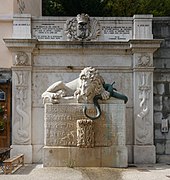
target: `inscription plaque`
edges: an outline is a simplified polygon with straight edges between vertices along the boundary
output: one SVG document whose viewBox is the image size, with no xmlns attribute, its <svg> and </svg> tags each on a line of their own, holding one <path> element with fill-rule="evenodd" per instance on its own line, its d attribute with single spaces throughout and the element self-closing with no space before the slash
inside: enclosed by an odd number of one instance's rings
<svg viewBox="0 0 170 180">
<path fill-rule="evenodd" d="M 84 116 L 83 111 L 83 105 L 79 104 L 80 105 L 76 105 L 70 104 L 72 105 L 60 104 L 46 104 L 45 107 L 45 112 L 46 110 L 45 117 L 45 145 L 50 146 L 77 146 L 77 120 L 83 119 L 86 120 L 90 120 Z M 120 106 L 117 105 L 112 107 L 113 114 L 106 114 L 106 110 L 104 106 L 101 105 L 102 109 L 102 113 L 101 117 L 97 120 L 92 123 L 94 123 L 93 130 L 95 135 L 94 144 L 95 147 L 103 147 L 101 146 L 108 147 L 117 144 L 125 144 L 125 138 L 124 134 L 125 130 L 123 119 L 120 117 L 122 112 L 124 112 L 124 108 Z M 92 105 L 89 104 L 88 110 L 88 114 L 91 114 L 89 115 L 95 114 L 95 110 Z M 111 104 L 110 107 L 111 109 Z"/>
<path fill-rule="evenodd" d="M 131 39 L 132 39 L 132 27 L 128 26 L 104 26 L 103 25 L 102 30 L 104 37 L 105 40 L 112 41 L 116 40 L 117 41 L 125 41 Z"/>
<path fill-rule="evenodd" d="M 47 23 L 35 24 L 33 25 L 32 32 L 32 38 L 38 39 L 41 40 L 49 40 L 54 41 L 59 40 L 57 41 L 62 40 L 63 40 L 63 27 L 60 25 L 56 23 L 49 23 L 45 22 Z"/>
</svg>

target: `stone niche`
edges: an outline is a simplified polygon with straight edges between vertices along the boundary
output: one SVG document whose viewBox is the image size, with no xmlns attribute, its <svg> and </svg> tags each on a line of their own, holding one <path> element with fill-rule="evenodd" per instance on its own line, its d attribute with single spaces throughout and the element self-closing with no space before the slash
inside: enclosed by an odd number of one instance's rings
<svg viewBox="0 0 170 180">
<path fill-rule="evenodd" d="M 43 162 L 44 166 L 51 167 L 56 166 L 95 167 L 127 167 L 128 161 L 127 149 L 125 143 L 126 139 L 125 114 L 125 106 L 122 100 L 118 100 L 114 98 L 110 98 L 109 100 L 100 102 L 101 109 L 102 113 L 99 119 L 93 120 L 88 119 L 83 113 L 83 104 L 73 102 L 56 104 L 46 103 L 45 106 L 45 136 L 44 157 Z M 92 103 L 87 105 L 89 115 L 95 114 L 95 111 Z"/>
</svg>

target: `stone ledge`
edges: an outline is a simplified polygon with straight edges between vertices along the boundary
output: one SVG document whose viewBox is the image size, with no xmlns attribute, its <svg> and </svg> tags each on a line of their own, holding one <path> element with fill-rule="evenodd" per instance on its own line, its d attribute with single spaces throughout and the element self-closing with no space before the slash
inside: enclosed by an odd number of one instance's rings
<svg viewBox="0 0 170 180">
<path fill-rule="evenodd" d="M 57 146 L 59 147 L 53 146 L 44 146 L 44 157 L 43 161 L 44 167 L 72 167 L 70 166 L 77 167 L 126 167 L 128 166 L 128 162 L 127 150 L 126 146 L 119 146 L 103 147 L 85 148 L 71 147 Z"/>
</svg>

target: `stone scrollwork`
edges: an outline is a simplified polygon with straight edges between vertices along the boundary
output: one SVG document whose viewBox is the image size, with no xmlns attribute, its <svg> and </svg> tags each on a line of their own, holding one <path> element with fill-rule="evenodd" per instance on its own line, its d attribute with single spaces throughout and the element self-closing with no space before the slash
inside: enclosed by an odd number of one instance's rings
<svg viewBox="0 0 170 180">
<path fill-rule="evenodd" d="M 13 128 L 16 132 L 13 137 L 13 141 L 18 144 L 26 144 L 28 143 L 30 139 L 30 135 L 28 130 L 29 124 L 30 126 L 29 116 L 25 109 L 27 108 L 27 102 L 28 94 L 27 96 L 28 83 L 27 85 L 28 77 L 28 72 L 19 71 L 14 73 L 16 77 L 15 80 L 16 100 L 16 112 L 15 119 L 13 123 Z"/>
<path fill-rule="evenodd" d="M 29 59 L 28 55 L 24 52 L 18 52 L 15 56 L 15 65 L 18 66 L 28 65 L 28 59 Z"/>
<path fill-rule="evenodd" d="M 137 120 L 138 118 L 137 124 L 138 122 L 138 128 L 139 128 L 137 132 L 137 142 L 141 144 L 145 144 L 149 142 L 147 141 L 150 141 L 152 135 L 151 134 L 152 132 L 150 130 L 151 123 L 148 115 L 150 110 L 149 107 L 149 102 L 151 91 L 151 73 L 147 73 L 143 72 L 139 78 L 140 85 L 139 86 L 139 97 L 140 101 L 139 108 L 139 113 L 137 115 Z"/>
<path fill-rule="evenodd" d="M 73 18 L 69 20 L 67 20 L 66 24 L 66 28 L 65 33 L 66 31 L 67 38 L 69 41 L 76 40 L 89 40 L 96 39 L 100 34 L 100 27 L 99 23 L 95 18 L 91 19 L 87 14 L 81 13 L 83 14 L 78 14 L 77 17 Z"/>
<path fill-rule="evenodd" d="M 136 66 L 141 67 L 148 67 L 152 66 L 151 61 L 151 60 L 150 56 L 145 54 L 146 55 L 142 55 L 138 57 L 138 65 Z"/>
</svg>

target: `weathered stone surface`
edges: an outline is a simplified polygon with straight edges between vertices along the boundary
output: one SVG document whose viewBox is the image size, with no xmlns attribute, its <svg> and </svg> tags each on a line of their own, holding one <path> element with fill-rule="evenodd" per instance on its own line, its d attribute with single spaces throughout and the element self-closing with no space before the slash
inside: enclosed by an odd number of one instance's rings
<svg viewBox="0 0 170 180">
<path fill-rule="evenodd" d="M 154 115 L 154 123 L 158 123 L 156 124 L 161 123 L 161 121 L 163 117 L 162 113 L 160 112 L 155 112 Z"/>
<path fill-rule="evenodd" d="M 94 136 L 93 121 L 88 119 L 80 119 L 82 120 L 77 120 L 77 146 L 81 148 L 93 148 L 94 146 Z"/>
<path fill-rule="evenodd" d="M 134 163 L 141 164 L 154 163 L 156 162 L 156 158 L 155 147 L 154 145 L 149 146 L 145 145 L 147 146 L 139 146 L 135 145 L 134 148 Z"/>
<path fill-rule="evenodd" d="M 77 146 L 77 128 L 76 126 L 77 120 L 86 118 L 83 113 L 83 105 L 79 104 L 45 104 L 45 145 L 50 146 L 48 145 L 55 146 L 53 145 L 62 146 L 68 145 L 71 146 Z M 125 108 L 123 104 L 107 104 L 105 105 L 101 105 L 102 110 L 102 114 L 98 121 L 94 121 L 95 144 L 95 146 L 109 146 L 115 144 L 125 145 L 125 118 L 124 111 L 125 113 Z M 89 105 L 90 108 L 89 113 L 95 113 L 94 108 L 93 110 L 93 105 Z M 114 101 L 119 101 L 118 99 Z"/>
<path fill-rule="evenodd" d="M 166 141 L 165 150 L 165 154 L 170 155 L 170 140 L 168 140 Z"/>
<path fill-rule="evenodd" d="M 159 154 L 164 154 L 165 152 L 165 143 L 160 142 L 162 143 L 159 142 L 160 140 L 157 142 L 155 142 L 156 149 L 156 153 Z"/>
<path fill-rule="evenodd" d="M 44 158 L 44 162 L 43 162 L 45 166 L 64 166 L 71 161 L 75 161 L 75 166 L 96 166 L 119 167 L 127 167 L 127 154 L 126 141 L 125 118 L 125 105 L 119 100 L 112 98 L 112 100 L 106 101 L 106 104 L 101 104 L 102 113 L 101 117 L 93 122 L 94 139 L 94 143 L 93 148 L 82 148 L 76 147 L 78 142 L 77 141 L 77 121 L 85 120 L 86 118 L 83 113 L 83 105 L 71 103 L 67 104 L 45 104 L 45 137 Z M 95 113 L 92 105 L 88 103 L 88 114 Z M 84 158 L 82 162 L 82 157 Z M 62 162 L 66 161 L 66 163 Z"/>
<path fill-rule="evenodd" d="M 110 148 L 104 147 L 84 148 L 73 147 L 49 146 L 45 146 L 44 149 L 44 157 L 43 161 L 44 167 L 95 167 L 127 167 L 127 150 L 125 146 L 111 146 Z"/>
<path fill-rule="evenodd" d="M 154 60 L 155 71 L 154 76 L 154 89 L 156 89 L 156 91 L 154 91 L 155 98 L 154 99 L 154 110 L 155 131 L 155 139 L 157 158 L 157 162 L 169 162 L 169 147 L 170 141 L 169 143 L 170 136 L 169 127 L 167 128 L 168 132 L 164 133 L 161 132 L 161 127 L 162 119 L 166 119 L 170 122 L 170 111 L 169 106 L 170 108 L 170 103 L 169 99 L 170 95 L 169 85 L 170 79 L 169 71 L 170 63 L 169 61 L 170 53 L 169 49 L 170 45 L 169 35 L 170 31 L 169 25 L 170 19 L 168 18 L 162 19 L 164 18 L 154 18 L 153 25 L 153 29 L 154 37 L 162 39 L 164 39 L 159 50 L 154 54 L 155 59 Z"/>
</svg>

